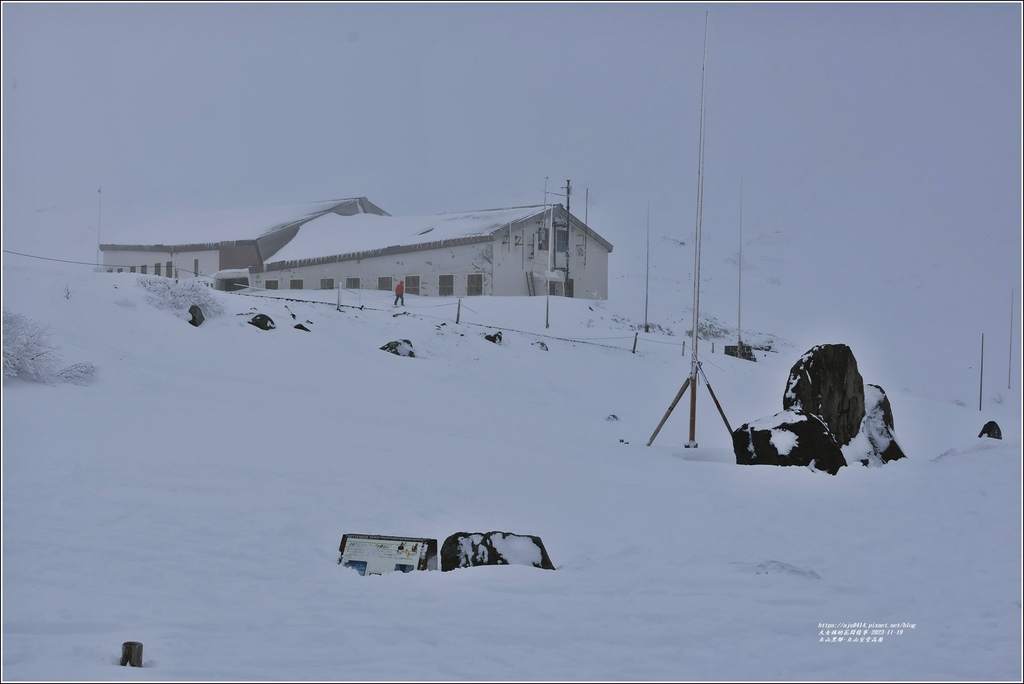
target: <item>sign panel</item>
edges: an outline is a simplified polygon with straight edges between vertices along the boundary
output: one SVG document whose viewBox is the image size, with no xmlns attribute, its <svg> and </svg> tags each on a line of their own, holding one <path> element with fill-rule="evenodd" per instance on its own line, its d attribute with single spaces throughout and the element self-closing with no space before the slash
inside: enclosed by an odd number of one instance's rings
<svg viewBox="0 0 1024 684">
<path fill-rule="evenodd" d="M 437 539 L 401 537 L 378 535 L 344 534 L 339 548 L 340 554 L 338 564 L 355 569 L 362 575 L 382 574 L 386 572 L 411 572 L 415 570 L 437 570 Z"/>
</svg>

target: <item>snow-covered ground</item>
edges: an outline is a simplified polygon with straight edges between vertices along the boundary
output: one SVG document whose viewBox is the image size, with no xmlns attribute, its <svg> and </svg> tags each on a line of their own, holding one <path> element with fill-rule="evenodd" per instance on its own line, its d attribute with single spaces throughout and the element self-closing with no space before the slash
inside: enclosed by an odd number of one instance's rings
<svg viewBox="0 0 1024 684">
<path fill-rule="evenodd" d="M 64 364 L 94 363 L 96 377 L 90 385 L 5 380 L 3 390 L 3 680 L 1019 680 L 1021 676 L 1021 369 L 992 353 L 980 412 L 976 369 L 949 354 L 945 338 L 928 337 L 912 356 L 874 304 L 845 311 L 855 323 L 825 339 L 806 308 L 790 308 L 785 282 L 752 269 L 748 340 L 774 342 L 754 363 L 723 356 L 721 345 L 735 343 L 733 269 L 708 267 L 707 314 L 728 332 L 700 344 L 703 368 L 733 427 L 779 412 L 789 367 L 814 344 L 850 343 L 866 382 L 883 386 L 892 404 L 897 439 L 909 458 L 878 468 L 847 466 L 834 477 L 804 467 L 736 466 L 729 437 L 704 385 L 697 388 L 697 449 L 687 449 L 688 399 L 680 403 L 650 447 L 646 443 L 688 374 L 689 275 L 660 272 L 652 280 L 651 332 L 644 333 L 644 262 L 616 252 L 610 300 L 480 297 L 457 300 L 407 296 L 404 310 L 385 292 L 334 292 L 280 292 L 279 298 L 210 292 L 225 310 L 193 328 L 183 307 L 167 309 L 131 274 L 94 274 L 86 267 L 4 255 L 3 306 L 47 327 Z M 539 535 L 557 569 L 553 572 L 519 565 L 364 577 L 336 563 L 343 533 L 436 538 L 493 530 Z M 144 643 L 144 668 L 118 666 L 124 641 Z M 415 359 L 384 353 L 379 347 L 398 338 L 412 341 Z M 988 419 L 1000 423 L 1003 440 L 977 437 Z M 259 311 L 278 325 L 266 332 L 246 322 Z M 947 320 L 929 320 L 953 335 L 960 326 L 951 308 Z M 500 329 L 500 345 L 483 338 Z"/>
</svg>

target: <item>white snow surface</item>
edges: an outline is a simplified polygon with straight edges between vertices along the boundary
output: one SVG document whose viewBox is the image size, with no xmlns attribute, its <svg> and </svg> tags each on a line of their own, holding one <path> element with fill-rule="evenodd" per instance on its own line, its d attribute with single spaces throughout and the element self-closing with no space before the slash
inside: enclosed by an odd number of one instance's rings
<svg viewBox="0 0 1024 684">
<path fill-rule="evenodd" d="M 193 328 L 185 304 L 163 307 L 133 274 L 94 274 L 87 267 L 4 255 L 3 306 L 47 326 L 63 365 L 94 363 L 92 384 L 3 382 L 2 679 L 6 681 L 757 680 L 761 681 L 1021 680 L 1021 415 L 1019 354 L 1007 390 L 1007 367 L 987 357 L 990 379 L 979 411 L 977 376 L 934 339 L 907 352 L 885 320 L 846 301 L 849 328 L 804 334 L 809 308 L 751 309 L 748 339 L 772 337 L 778 343 L 752 363 L 720 353 L 735 337 L 700 342 L 702 366 L 733 427 L 779 413 L 788 371 L 816 343 L 849 342 L 864 378 L 886 389 L 905 459 L 878 467 L 851 465 L 833 476 L 802 467 L 736 466 L 730 438 L 703 382 L 697 387 L 696 448 L 687 448 L 689 391 L 650 446 L 645 445 L 690 371 L 682 350 L 690 289 L 685 272 L 657 278 L 653 332 L 644 333 L 643 287 L 634 263 L 615 261 L 611 300 L 479 297 L 456 300 L 410 296 L 396 309 L 388 292 L 338 292 L 286 291 L 276 298 L 209 292 L 224 309 Z M 336 564 L 343 533 L 437 538 L 495 530 L 541 537 L 556 571 L 516 565 L 364 576 Z M 727 321 L 736 301 L 714 287 L 736 273 L 710 267 L 705 311 Z M 144 668 L 119 667 L 121 644 L 142 641 Z M 413 342 L 414 359 L 382 352 L 380 346 L 404 338 Z M 976 436 L 988 419 L 1000 423 L 1002 441 Z M 266 332 L 246 322 L 259 311 L 278 325 Z M 963 326 L 951 309 L 949 334 Z M 780 302 L 798 297 L 778 287 Z M 500 329 L 500 345 L 483 339 Z"/>
</svg>

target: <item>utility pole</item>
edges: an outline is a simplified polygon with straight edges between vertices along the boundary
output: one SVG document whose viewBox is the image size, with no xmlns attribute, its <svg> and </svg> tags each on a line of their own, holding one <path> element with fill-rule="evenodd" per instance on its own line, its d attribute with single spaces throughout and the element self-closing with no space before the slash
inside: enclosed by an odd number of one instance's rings
<svg viewBox="0 0 1024 684">
<path fill-rule="evenodd" d="M 563 295 L 568 297 L 568 291 L 570 276 L 570 244 L 571 216 L 570 209 L 571 181 L 567 179 L 566 192 L 566 251 L 565 274 L 565 281 L 563 289 Z"/>
<path fill-rule="evenodd" d="M 1011 389 L 1012 375 L 1013 343 L 1013 329 L 1014 307 L 1014 290 L 1011 289 L 1010 323 L 1009 350 L 1008 373 L 1008 389 Z"/>
</svg>

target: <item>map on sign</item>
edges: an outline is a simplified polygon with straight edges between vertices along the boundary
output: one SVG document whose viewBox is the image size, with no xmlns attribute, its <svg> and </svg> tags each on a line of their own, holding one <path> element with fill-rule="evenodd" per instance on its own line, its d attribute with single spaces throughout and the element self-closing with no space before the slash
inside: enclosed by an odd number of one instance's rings
<svg viewBox="0 0 1024 684">
<path fill-rule="evenodd" d="M 416 570 L 437 570 L 437 539 L 398 537 L 375 535 L 344 534 L 339 549 L 341 554 L 338 564 L 355 569 L 361 575 L 372 575 L 398 571 L 407 573 Z"/>
</svg>

